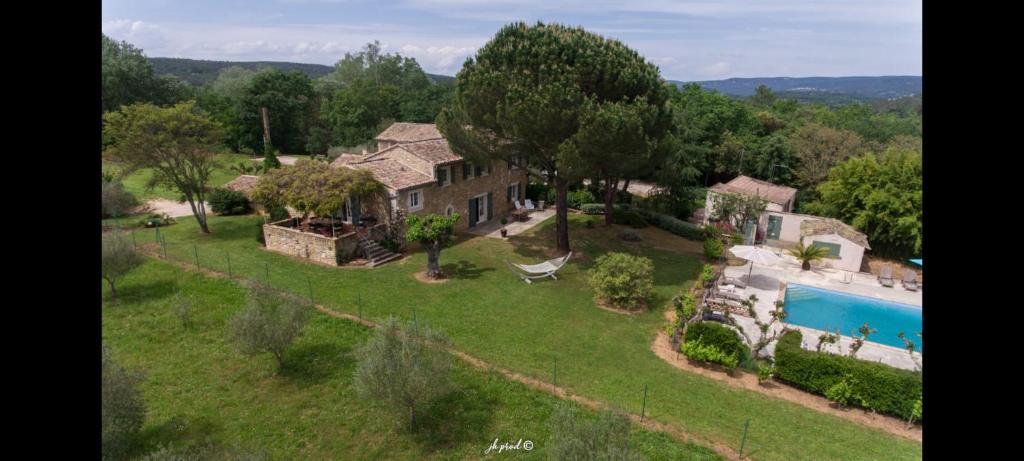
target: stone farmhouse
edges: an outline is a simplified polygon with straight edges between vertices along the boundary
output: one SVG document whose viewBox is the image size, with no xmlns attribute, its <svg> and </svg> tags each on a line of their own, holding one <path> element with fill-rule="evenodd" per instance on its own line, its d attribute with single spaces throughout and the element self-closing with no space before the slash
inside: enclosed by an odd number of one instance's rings
<svg viewBox="0 0 1024 461">
<path fill-rule="evenodd" d="M 344 154 L 331 164 L 335 167 L 367 170 L 387 188 L 393 209 L 402 211 L 407 215 L 432 213 L 448 215 L 458 213 L 461 217 L 456 226 L 456 230 L 464 230 L 509 214 L 514 210 L 513 200 L 524 200 L 527 180 L 526 170 L 503 161 L 494 161 L 484 165 L 470 163 L 451 150 L 447 142 L 434 124 L 418 123 L 394 123 L 376 137 L 379 146 L 377 152 L 362 155 Z M 342 210 L 341 219 L 352 222 L 359 222 L 359 207 L 354 205 Z"/>
</svg>

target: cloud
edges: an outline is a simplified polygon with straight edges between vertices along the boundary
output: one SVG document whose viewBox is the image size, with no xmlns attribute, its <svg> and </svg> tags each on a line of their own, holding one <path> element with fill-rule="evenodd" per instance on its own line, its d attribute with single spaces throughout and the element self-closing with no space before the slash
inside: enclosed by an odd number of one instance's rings
<svg viewBox="0 0 1024 461">
<path fill-rule="evenodd" d="M 705 66 L 699 69 L 699 70 L 703 76 L 712 77 L 720 77 L 729 74 L 732 69 L 732 67 L 729 62 L 719 61 Z"/>
</svg>

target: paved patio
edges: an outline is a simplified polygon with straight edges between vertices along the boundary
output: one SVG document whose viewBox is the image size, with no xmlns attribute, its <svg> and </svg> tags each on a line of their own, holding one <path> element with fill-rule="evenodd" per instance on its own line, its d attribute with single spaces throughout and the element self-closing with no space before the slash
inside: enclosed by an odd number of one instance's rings
<svg viewBox="0 0 1024 461">
<path fill-rule="evenodd" d="M 535 211 L 528 214 L 529 218 L 525 221 L 520 221 L 514 220 L 512 216 L 507 216 L 508 222 L 505 228 L 509 237 L 517 235 L 537 225 L 555 215 L 555 207 L 549 207 L 542 211 Z M 469 229 L 468 232 L 477 235 L 488 237 L 501 239 L 500 229 L 502 228 L 500 221 L 500 216 L 495 218 L 481 225 Z"/>
<path fill-rule="evenodd" d="M 922 306 L 922 293 L 903 290 L 898 281 L 894 288 L 881 287 L 873 276 L 828 269 L 801 271 L 799 265 L 788 261 L 775 266 L 754 265 L 752 276 L 747 280 L 750 265 L 726 267 L 725 272 L 727 276 L 747 281 L 747 289 L 735 291 L 745 296 L 755 294 L 758 299 L 754 309 L 762 323 L 770 320 L 769 312 L 780 295 L 781 282 L 797 283 L 821 288 L 915 305 Z M 906 350 L 869 341 L 864 343 L 856 357 L 860 359 L 881 362 L 898 368 L 915 369 L 916 365 Z M 795 325 L 785 324 L 803 331 L 803 349 L 814 350 L 823 331 Z M 826 345 L 821 350 L 847 355 L 854 340 L 848 336 L 841 336 L 839 345 Z M 734 316 L 743 329 L 757 339 L 760 333 L 753 319 L 742 316 Z M 768 354 L 774 354 L 774 342 L 764 349 Z M 921 353 L 915 351 L 914 355 L 919 363 L 924 363 Z M 781 330 L 782 325 L 776 324 L 772 331 Z"/>
</svg>

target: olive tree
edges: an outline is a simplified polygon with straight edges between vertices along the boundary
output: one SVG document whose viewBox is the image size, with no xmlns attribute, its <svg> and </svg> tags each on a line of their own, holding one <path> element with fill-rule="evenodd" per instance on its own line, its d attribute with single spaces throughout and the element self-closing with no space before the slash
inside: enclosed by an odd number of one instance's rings
<svg viewBox="0 0 1024 461">
<path fill-rule="evenodd" d="M 440 278 L 442 274 L 439 261 L 441 250 L 449 245 L 454 231 L 454 226 L 460 217 L 459 213 L 454 213 L 449 216 L 444 216 L 432 213 L 422 217 L 418 215 L 410 215 L 406 220 L 407 227 L 406 238 L 407 242 L 420 242 L 427 254 L 428 261 L 427 270 L 427 276 L 433 278 Z"/>
<path fill-rule="evenodd" d="M 271 353 L 276 360 L 280 371 L 284 364 L 284 353 L 301 333 L 308 320 L 309 308 L 305 303 L 293 296 L 279 293 L 267 286 L 257 283 L 250 285 L 245 308 L 230 321 L 228 333 L 230 339 L 237 343 L 246 354 Z"/>
<path fill-rule="evenodd" d="M 630 452 L 630 419 L 620 412 L 606 411 L 600 412 L 596 419 L 586 418 L 574 404 L 563 402 L 558 404 L 550 419 L 551 435 L 548 448 L 550 460 L 638 460 L 643 458 L 639 454 Z"/>
<path fill-rule="evenodd" d="M 109 348 L 104 346 L 102 350 L 101 414 L 102 446 L 103 459 L 118 459 L 123 458 L 144 421 L 146 409 L 137 387 L 143 376 L 139 373 L 133 372 L 124 368 L 115 361 Z"/>
<path fill-rule="evenodd" d="M 639 103 L 651 106 L 657 111 L 666 111 L 667 94 L 657 68 L 619 41 L 602 37 L 578 27 L 539 23 L 533 26 L 518 22 L 504 27 L 471 58 L 466 61 L 456 78 L 455 93 L 451 103 L 438 114 L 437 124 L 454 151 L 475 163 L 501 160 L 527 168 L 530 173 L 545 177 L 549 184 L 554 184 L 556 192 L 557 249 L 564 253 L 570 250 L 566 202 L 569 183 L 590 173 L 588 166 L 573 160 L 581 157 L 576 146 L 585 115 L 613 103 Z"/>
<path fill-rule="evenodd" d="M 222 139 L 222 130 L 220 125 L 196 107 L 194 100 L 164 108 L 149 104 L 135 104 L 122 107 L 119 111 L 103 114 L 103 135 L 109 142 L 103 153 L 104 157 L 119 166 L 123 175 L 142 169 L 148 169 L 153 172 L 146 187 L 152 187 L 159 184 L 173 188 L 180 192 L 189 204 L 202 232 L 209 233 L 205 205 L 207 186 L 216 163 L 215 158 Z"/>
<path fill-rule="evenodd" d="M 354 387 L 361 397 L 376 401 L 396 414 L 408 414 L 411 429 L 415 429 L 417 409 L 425 406 L 438 398 L 448 394 L 451 388 L 451 355 L 442 348 L 449 346 L 449 340 L 441 333 L 426 326 L 412 328 L 402 331 L 396 318 L 390 316 L 377 330 L 375 335 L 356 352 L 359 362 L 354 374 Z"/>
<path fill-rule="evenodd" d="M 107 232 L 102 236 L 101 269 L 101 277 L 108 282 L 112 298 L 116 298 L 116 281 L 144 262 L 144 257 L 136 251 L 132 242 L 126 237 L 124 232 Z"/>
</svg>

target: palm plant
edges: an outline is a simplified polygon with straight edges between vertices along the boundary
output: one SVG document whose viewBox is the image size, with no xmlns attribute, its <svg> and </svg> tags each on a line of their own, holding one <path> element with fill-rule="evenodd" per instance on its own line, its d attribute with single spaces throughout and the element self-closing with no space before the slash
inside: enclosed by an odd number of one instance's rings
<svg viewBox="0 0 1024 461">
<path fill-rule="evenodd" d="M 810 262 L 822 259 L 828 255 L 828 249 L 824 247 L 820 247 L 813 244 L 809 246 L 805 246 L 801 243 L 798 243 L 795 249 L 788 250 L 788 254 L 795 257 L 802 262 L 802 270 L 810 270 Z"/>
</svg>

